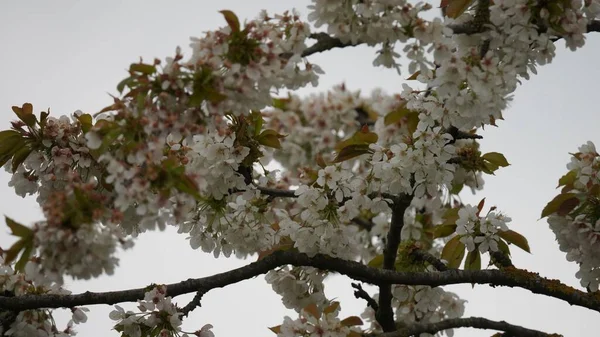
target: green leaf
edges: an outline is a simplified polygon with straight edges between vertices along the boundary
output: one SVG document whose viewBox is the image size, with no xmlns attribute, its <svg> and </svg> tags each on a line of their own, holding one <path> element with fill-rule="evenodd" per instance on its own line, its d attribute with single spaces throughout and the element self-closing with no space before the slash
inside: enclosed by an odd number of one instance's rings
<svg viewBox="0 0 600 337">
<path fill-rule="evenodd" d="M 411 110 L 406 108 L 404 103 L 402 106 L 387 114 L 384 118 L 384 125 L 386 126 L 394 124 L 398 122 L 412 112 Z"/>
<path fill-rule="evenodd" d="M 514 231 L 510 230 L 506 231 L 498 231 L 497 235 L 508 242 L 508 243 L 513 244 L 527 252 L 531 254 L 530 249 L 528 242 L 526 238 L 520 234 Z"/>
<path fill-rule="evenodd" d="M 352 326 L 363 325 L 363 322 L 359 317 L 355 316 L 351 316 L 342 320 L 340 323 L 343 326 Z"/>
<path fill-rule="evenodd" d="M 456 230 L 457 225 L 455 224 L 449 224 L 445 225 L 439 225 L 434 227 L 434 233 L 433 231 L 434 239 L 444 237 L 446 237 L 454 233 Z"/>
<path fill-rule="evenodd" d="M 336 157 L 332 163 L 339 163 L 353 158 L 370 152 L 369 145 L 365 144 L 355 144 L 353 145 L 348 145 L 338 152 Z"/>
<path fill-rule="evenodd" d="M 239 32 L 240 30 L 240 23 L 238 18 L 237 15 L 233 12 L 229 10 L 223 10 L 219 11 L 224 17 L 232 31 L 233 32 Z"/>
<path fill-rule="evenodd" d="M 29 239 L 25 245 L 22 253 L 14 268 L 16 271 L 23 272 L 27 263 L 29 260 L 31 256 L 34 249 L 33 239 Z"/>
<path fill-rule="evenodd" d="M 279 326 L 269 327 L 269 331 L 270 330 L 275 333 L 278 334 L 281 332 L 281 325 L 277 325 Z"/>
<path fill-rule="evenodd" d="M 0 132 L 0 156 L 3 157 L 7 155 L 11 156 L 23 146 L 25 145 L 24 139 L 19 132 L 12 130 L 8 130 Z"/>
<path fill-rule="evenodd" d="M 135 63 L 130 65 L 129 71 L 132 72 L 140 73 L 146 75 L 150 75 L 156 72 L 156 68 L 154 65 L 139 63 Z"/>
<path fill-rule="evenodd" d="M 81 125 L 82 129 L 83 132 L 86 133 L 91 129 L 93 125 L 92 122 L 92 116 L 89 114 L 83 114 L 77 117 L 77 118 Z"/>
<path fill-rule="evenodd" d="M 508 256 L 510 256 L 510 249 L 506 242 L 502 239 L 499 239 L 498 242 L 498 247 L 500 251 Z"/>
<path fill-rule="evenodd" d="M 479 250 L 476 249 L 471 252 L 468 253 L 464 263 L 464 269 L 467 270 L 481 270 L 481 256 Z"/>
<path fill-rule="evenodd" d="M 348 139 L 336 144 L 335 149 L 339 151 L 348 146 L 353 145 L 367 145 L 372 144 L 377 142 L 378 138 L 377 134 L 369 131 L 367 126 L 365 126 L 355 133 Z"/>
<path fill-rule="evenodd" d="M 5 220 L 6 224 L 9 228 L 11 230 L 11 234 L 18 237 L 25 238 L 31 236 L 33 233 L 32 229 L 17 222 L 6 216 L 5 215 Z"/>
<path fill-rule="evenodd" d="M 285 111 L 287 106 L 287 102 L 288 103 L 292 100 L 289 98 L 273 98 L 273 101 L 272 106 L 275 108 Z"/>
<path fill-rule="evenodd" d="M 36 116 L 33 113 L 33 107 L 31 103 L 24 103 L 22 107 L 20 108 L 16 106 L 13 106 L 12 109 L 20 120 L 24 122 L 27 126 L 32 127 L 36 124 L 37 120 Z"/>
<path fill-rule="evenodd" d="M 449 192 L 451 194 L 458 195 L 462 190 L 464 186 L 464 184 L 453 184 Z"/>
<path fill-rule="evenodd" d="M 447 242 L 442 251 L 441 258 L 448 261 L 448 268 L 458 268 L 465 254 L 465 246 L 460 240 L 460 236 L 455 236 Z"/>
<path fill-rule="evenodd" d="M 264 121 L 261 112 L 257 110 L 253 110 L 250 115 L 250 117 L 253 122 L 254 132 L 254 136 L 258 136 L 259 135 L 263 125 Z"/>
<path fill-rule="evenodd" d="M 267 129 L 260 133 L 260 134 L 256 140 L 262 145 L 278 149 L 281 149 L 281 144 L 279 140 L 280 138 L 284 138 L 286 137 L 280 134 L 276 131 L 271 129 Z"/>
<path fill-rule="evenodd" d="M 559 179 L 559 182 L 557 187 L 571 185 L 576 181 L 577 177 L 577 172 L 574 170 L 572 170 L 570 171 Z"/>
<path fill-rule="evenodd" d="M 459 213 L 460 208 L 458 207 L 455 208 L 450 208 L 446 210 L 443 216 L 444 221 L 442 225 L 455 225 L 457 220 L 459 219 L 458 211 Z"/>
<path fill-rule="evenodd" d="M 564 193 L 558 195 L 551 201 L 546 205 L 542 211 L 541 218 L 543 218 L 551 214 L 555 213 L 559 213 L 559 215 L 566 215 L 579 203 L 579 199 L 577 198 L 576 194 L 572 193 Z M 568 207 L 563 207 L 563 205 L 566 201 Z M 573 208 L 569 209 L 572 205 Z M 569 212 L 565 211 L 569 210 Z"/>
<path fill-rule="evenodd" d="M 13 157 L 12 160 L 12 166 L 11 164 L 12 173 L 15 173 L 20 165 L 25 161 L 30 154 L 31 154 L 32 150 L 29 146 L 25 145 L 15 152 Z"/>
<path fill-rule="evenodd" d="M 367 265 L 370 267 L 377 268 L 381 268 L 383 265 L 384 258 L 383 254 L 378 254 L 380 255 L 377 255 L 372 259 L 369 261 Z"/>
<path fill-rule="evenodd" d="M 491 152 L 483 155 L 480 157 L 482 158 L 490 163 L 494 164 L 498 167 L 505 167 L 510 165 L 506 159 L 503 154 L 495 152 Z"/>
<path fill-rule="evenodd" d="M 17 241 L 6 251 L 5 250 L 4 258 L 4 262 L 6 265 L 10 265 L 16 258 L 21 251 L 25 248 L 27 244 L 27 240 L 25 239 L 21 239 Z"/>
</svg>

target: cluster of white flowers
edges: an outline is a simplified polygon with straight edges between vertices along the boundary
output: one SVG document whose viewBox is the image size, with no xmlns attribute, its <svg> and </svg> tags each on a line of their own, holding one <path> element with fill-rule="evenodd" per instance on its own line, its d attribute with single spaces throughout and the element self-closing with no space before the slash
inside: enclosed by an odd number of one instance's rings
<svg viewBox="0 0 600 337">
<path fill-rule="evenodd" d="M 324 309 L 313 308 L 312 310 L 307 308 L 300 310 L 300 317 L 294 320 L 288 316 L 285 317 L 283 324 L 275 328 L 271 328 L 272 331 L 276 332 L 278 337 L 314 336 L 345 337 L 359 334 L 360 329 L 352 325 L 362 325 L 362 321 L 357 317 L 353 317 L 342 320 L 338 317 L 340 310 L 339 304 L 335 303 Z"/>
<path fill-rule="evenodd" d="M 464 313 L 465 308 L 464 305 L 466 301 L 461 299 L 454 293 L 445 291 L 440 287 L 418 286 L 394 285 L 392 289 L 392 305 L 395 311 L 395 320 L 399 323 L 408 324 L 417 322 L 422 323 L 435 323 L 443 320 L 461 317 Z M 368 306 L 361 315 L 370 326 L 369 330 L 372 332 L 381 332 L 381 328 L 375 318 L 375 310 Z M 453 336 L 453 330 L 446 330 L 434 335 L 439 337 L 444 333 L 449 336 Z M 421 334 L 420 337 L 430 336 L 434 336 L 430 334 Z M 373 299 L 378 300 L 378 294 L 376 294 Z"/>
<path fill-rule="evenodd" d="M 270 18 L 264 10 L 259 17 L 246 23 L 244 28 L 228 26 L 213 32 L 207 32 L 203 38 L 192 38 L 192 46 L 193 53 L 188 63 L 199 71 L 206 69 L 212 73 L 219 75 L 214 77 L 211 87 L 226 98 L 217 103 L 211 103 L 207 105 L 209 111 L 222 115 L 227 112 L 245 115 L 251 110 L 260 110 L 271 103 L 270 89 L 283 87 L 294 90 L 310 83 L 316 86 L 318 82 L 318 73 L 322 73 L 319 67 L 304 61 L 303 69 L 299 66 L 302 62 L 301 53 L 306 48 L 305 41 L 310 33 L 310 25 L 299 20 L 298 15 L 295 11 Z"/>
<path fill-rule="evenodd" d="M 567 254 L 567 260 L 579 263 L 579 271 L 575 274 L 581 280 L 581 285 L 595 291 L 599 290 L 600 282 L 600 225 L 598 188 L 600 187 L 600 156 L 592 142 L 588 142 L 579 148 L 579 152 L 571 157 L 571 161 L 567 166 L 573 176 L 572 186 L 574 189 L 568 191 L 573 198 L 578 198 L 577 208 L 565 215 L 554 213 L 548 217 L 548 222 L 557 239 L 560 249 Z"/>
<path fill-rule="evenodd" d="M 144 300 L 138 300 L 138 308 L 140 312 L 126 311 L 118 305 L 115 305 L 115 309 L 108 316 L 113 320 L 118 321 L 114 328 L 121 333 L 123 337 L 137 337 L 146 336 L 147 332 L 159 328 L 157 336 L 164 337 L 186 337 L 190 336 L 209 337 L 215 337 L 211 330 L 212 325 L 208 324 L 198 331 L 187 333 L 181 330 L 181 318 L 182 314 L 172 302 L 172 297 L 166 296 L 167 288 L 163 285 L 159 285 L 145 293 Z"/>
<path fill-rule="evenodd" d="M 285 266 L 268 272 L 265 277 L 267 283 L 271 284 L 273 290 L 278 294 L 282 296 L 282 302 L 286 308 L 296 310 L 298 313 L 303 308 L 310 304 L 315 304 L 319 308 L 323 308 L 327 301 L 324 292 L 324 286 L 323 282 L 327 273 L 311 267 L 293 267 Z"/>
<path fill-rule="evenodd" d="M 474 251 L 477 247 L 481 253 L 498 251 L 498 241 L 500 238 L 497 233 L 500 231 L 508 231 L 507 223 L 512 219 L 502 214 L 491 211 L 487 213 L 485 217 L 480 217 L 480 211 L 476 206 L 466 205 L 458 211 L 459 218 L 456 222 L 456 234 L 460 236 L 460 240 L 466 247 L 469 252 Z"/>
<path fill-rule="evenodd" d="M 115 267 L 119 264 L 116 255 L 118 245 L 125 250 L 133 245 L 131 240 L 125 238 L 124 233 L 113 224 L 83 224 L 78 229 L 52 226 L 45 222 L 37 222 L 33 228 L 35 234 L 34 241 L 40 260 L 39 264 L 35 264 L 37 270 L 36 272 L 49 280 L 62 284 L 64 274 L 80 279 L 88 279 L 99 276 L 104 273 L 109 275 L 113 274 Z"/>
<path fill-rule="evenodd" d="M 399 143 L 390 147 L 389 151 L 376 144 L 372 144 L 370 148 L 375 152 L 372 157 L 373 173 L 374 178 L 369 187 L 372 192 L 376 192 L 398 194 L 402 193 L 411 194 L 418 198 L 428 195 L 433 196 L 437 195 L 440 186 L 451 186 L 455 165 L 448 163 L 455 151 L 455 147 L 448 142 L 453 139 L 451 135 L 442 131 L 440 127 L 426 129 L 420 133 L 414 144 Z"/>
<path fill-rule="evenodd" d="M 46 309 L 24 310 L 19 312 L 6 331 L 2 331 L 2 327 L 0 324 L 0 334 L 4 336 L 23 337 L 62 337 L 75 336 L 76 332 L 72 328 L 73 324 L 85 323 L 87 319 L 85 312 L 90 311 L 86 308 L 75 307 L 71 308 L 72 318 L 68 323 L 66 328 L 61 331 L 57 328 L 52 315 L 52 310 Z M 45 294 L 68 295 L 70 291 L 63 289 L 57 284 L 52 282 L 43 276 L 36 273 L 37 269 L 34 262 L 28 262 L 25 267 L 25 271 L 21 273 L 16 273 L 10 266 L 4 265 L 0 265 L 0 291 L 4 294 L 10 294 L 14 296 L 23 296 L 29 294 Z M 0 263 L 4 262 L 0 256 Z"/>
</svg>

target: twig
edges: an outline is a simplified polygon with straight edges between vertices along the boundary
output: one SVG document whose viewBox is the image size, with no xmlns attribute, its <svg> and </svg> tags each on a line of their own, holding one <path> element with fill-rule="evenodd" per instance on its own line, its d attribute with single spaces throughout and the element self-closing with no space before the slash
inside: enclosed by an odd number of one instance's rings
<svg viewBox="0 0 600 337">
<path fill-rule="evenodd" d="M 189 313 L 195 309 L 197 307 L 201 307 L 201 300 L 206 291 L 200 290 L 199 289 L 194 297 L 186 306 L 181 309 L 181 311 L 183 314 L 183 316 L 187 317 Z"/>
<path fill-rule="evenodd" d="M 367 292 L 363 290 L 362 286 L 358 283 L 351 283 L 351 286 L 356 289 L 354 292 L 354 296 L 358 299 L 362 299 L 366 300 L 369 307 L 376 311 L 378 310 L 378 304 Z"/>
<path fill-rule="evenodd" d="M 562 335 L 545 333 L 540 331 L 526 328 L 516 325 L 510 324 L 504 321 L 494 321 L 479 317 L 469 317 L 465 318 L 449 319 L 434 323 L 414 323 L 409 325 L 394 332 L 380 334 L 376 337 L 399 337 L 418 336 L 423 333 L 435 334 L 438 332 L 449 329 L 467 327 L 482 329 L 489 329 L 507 332 L 507 336 L 520 337 L 559 337 Z"/>
</svg>

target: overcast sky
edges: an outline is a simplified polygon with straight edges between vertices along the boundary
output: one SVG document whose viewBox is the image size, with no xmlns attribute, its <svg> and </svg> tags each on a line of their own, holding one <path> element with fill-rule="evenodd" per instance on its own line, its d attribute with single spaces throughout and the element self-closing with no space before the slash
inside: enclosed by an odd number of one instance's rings
<svg viewBox="0 0 600 337">
<path fill-rule="evenodd" d="M 141 57 L 147 60 L 173 55 L 176 46 L 181 46 L 184 54 L 189 56 L 189 37 L 225 25 L 219 10 L 231 9 L 241 18 L 254 18 L 263 7 L 273 13 L 296 7 L 306 16 L 308 0 L 132 1 L 61 1 L 1 1 L 0 6 L 0 75 L 0 130 L 7 129 L 14 118 L 10 106 L 31 102 L 36 112 L 50 108 L 53 115 L 69 114 L 78 109 L 92 113 L 111 103 L 108 93 L 116 94 L 116 84 L 127 75 L 126 68 Z M 565 173 L 569 154 L 588 139 L 599 145 L 598 89 L 600 45 L 600 35 L 589 34 L 585 48 L 574 53 L 564 49 L 561 41 L 553 64 L 539 68 L 539 74 L 519 87 L 500 127 L 484 131 L 483 150 L 503 152 L 512 165 L 497 172 L 497 176 L 487 177 L 484 191 L 476 196 L 465 194 L 463 199 L 475 203 L 484 195 L 488 206 L 495 205 L 514 219 L 510 227 L 528 237 L 533 255 L 514 250 L 513 259 L 516 265 L 578 287 L 580 282 L 574 277 L 577 267 L 566 261 L 545 221 L 538 221 L 542 208 L 557 192 L 555 188 L 559 177 Z M 212 275 L 251 262 L 232 259 L 213 260 L 212 256 L 191 249 L 183 236 L 170 232 L 142 234 L 134 249 L 122 254 L 120 266 L 114 275 L 87 282 L 66 282 L 72 292 L 118 290 Z M 465 316 L 482 316 L 568 336 L 590 336 L 600 330 L 599 314 L 556 300 L 517 289 L 465 285 L 448 287 L 468 300 Z M 272 336 L 267 327 L 280 324 L 287 312 L 262 276 L 226 288 L 213 290 L 204 296 L 201 308 L 196 309 L 183 324 L 188 331 L 208 323 L 213 324 L 216 336 Z M 373 68 L 374 50 L 358 47 L 311 56 L 309 60 L 325 69 L 318 89 L 325 90 L 344 81 L 349 89 L 361 89 L 367 93 L 380 86 L 388 92 L 401 91 L 402 79 L 393 71 Z M 0 213 L 29 224 L 43 218 L 34 198 L 20 199 L 7 185 L 10 176 L 2 171 L 0 178 Z M 349 279 L 333 276 L 325 288 L 329 298 L 337 298 L 341 301 L 343 316 L 362 313 L 365 303 L 353 297 Z M 108 317 L 110 306 L 92 306 L 88 323 L 76 327 L 82 337 L 117 336 Z M 455 336 L 489 336 L 493 332 L 462 329 L 455 332 Z M 11 241 L 6 227 L 2 225 L 0 239 L 2 247 Z M 189 298 L 181 296 L 174 301 L 184 305 Z M 130 303 L 122 306 L 133 309 L 134 305 Z"/>
</svg>

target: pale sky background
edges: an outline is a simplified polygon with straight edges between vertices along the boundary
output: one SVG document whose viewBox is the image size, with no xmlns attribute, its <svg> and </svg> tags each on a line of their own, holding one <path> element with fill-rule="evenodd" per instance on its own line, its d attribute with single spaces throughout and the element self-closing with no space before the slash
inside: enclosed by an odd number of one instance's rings
<svg viewBox="0 0 600 337">
<path fill-rule="evenodd" d="M 69 114 L 78 109 L 92 113 L 111 103 L 108 93 L 116 94 L 116 84 L 125 77 L 128 65 L 142 56 L 146 61 L 173 55 L 176 46 L 181 46 L 185 56 L 190 56 L 189 38 L 226 24 L 218 10 L 231 9 L 242 19 L 253 18 L 265 7 L 271 14 L 296 7 L 306 16 L 308 0 L 132 1 L 1 1 L 0 6 L 0 74 L 0 130 L 9 128 L 9 121 L 15 119 L 10 106 L 31 102 L 36 112 L 50 108 L 53 116 Z M 590 139 L 600 146 L 598 128 L 600 121 L 597 112 L 600 44 L 600 34 L 588 34 L 586 47 L 574 53 L 565 49 L 561 41 L 553 64 L 539 68 L 539 74 L 519 87 L 500 127 L 484 131 L 482 145 L 484 152 L 495 151 L 504 153 L 512 165 L 499 171 L 495 177 L 487 176 L 484 192 L 474 197 L 466 193 L 463 199 L 475 203 L 483 196 L 487 197 L 486 206 L 496 205 L 514 219 L 510 227 L 528 237 L 533 254 L 522 253 L 514 247 L 513 261 L 516 265 L 578 287 L 580 282 L 573 276 L 578 267 L 566 261 L 545 221 L 538 221 L 543 206 L 557 193 L 555 187 L 569 159 L 568 152 L 576 152 L 578 146 Z M 192 250 L 184 237 L 172 230 L 165 233 L 149 233 L 141 236 L 133 249 L 124 253 L 115 275 L 86 282 L 67 281 L 67 288 L 73 292 L 117 290 L 142 287 L 152 283 L 168 283 L 210 275 L 244 265 L 254 260 L 213 259 L 212 255 Z M 463 285 L 445 288 L 457 292 L 468 301 L 465 316 L 481 316 L 567 336 L 592 336 L 600 329 L 600 314 L 564 302 L 518 289 Z M 261 276 L 223 289 L 214 289 L 204 296 L 201 308 L 196 309 L 183 324 L 191 332 L 210 322 L 217 337 L 234 336 L 275 336 L 266 328 L 282 323 L 284 315 L 296 314 L 285 309 L 277 296 Z M 401 91 L 402 79 L 393 71 L 371 67 L 375 51 L 362 46 L 311 56 L 310 61 L 321 66 L 327 73 L 320 78 L 319 90 L 326 90 L 344 81 L 350 90 L 361 89 L 368 94 L 372 88 L 383 87 L 388 93 Z M 34 198 L 20 199 L 7 184 L 10 176 L 2 170 L 0 178 L 0 212 L 28 225 L 43 218 Z M 360 315 L 365 305 L 364 300 L 354 299 L 348 278 L 336 276 L 328 279 L 326 291 L 329 298 L 339 298 L 343 309 L 342 316 Z M 107 315 L 113 307 L 97 305 L 90 307 L 88 323 L 76 327 L 80 336 L 117 336 Z M 462 329 L 455 331 L 455 337 L 490 336 L 493 331 Z M 13 240 L 3 224 L 0 229 L 0 243 L 3 247 Z M 182 296 L 174 300 L 184 306 L 190 298 Z M 60 316 L 59 329 L 66 323 L 66 316 Z M 134 309 L 134 303 L 125 303 L 125 309 Z"/>
</svg>

